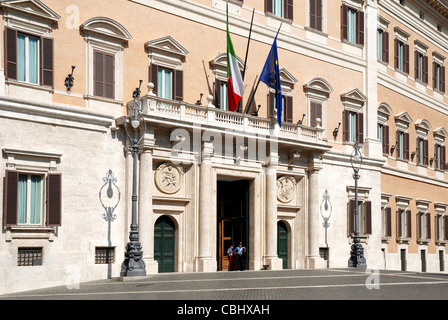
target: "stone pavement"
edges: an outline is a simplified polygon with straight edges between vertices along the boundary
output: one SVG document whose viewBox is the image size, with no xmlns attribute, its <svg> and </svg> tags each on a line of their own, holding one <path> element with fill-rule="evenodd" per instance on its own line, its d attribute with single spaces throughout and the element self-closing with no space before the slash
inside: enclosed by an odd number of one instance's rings
<svg viewBox="0 0 448 320">
<path fill-rule="evenodd" d="M 171 305 L 172 311 L 188 313 L 195 310 L 187 308 L 205 300 L 218 302 L 216 312 L 221 315 L 236 312 L 229 307 L 242 300 L 246 303 L 251 300 L 255 303 L 249 310 L 239 311 L 253 313 L 256 305 L 269 305 L 269 301 L 280 300 L 286 301 L 294 300 L 448 300 L 448 274 L 436 274 L 382 270 L 330 269 L 312 270 L 252 271 L 217 272 L 213 273 L 175 273 L 151 275 L 144 277 L 117 278 L 83 283 L 68 289 L 66 286 L 56 287 L 0 296 L 0 300 L 134 300 L 178 301 Z"/>
</svg>

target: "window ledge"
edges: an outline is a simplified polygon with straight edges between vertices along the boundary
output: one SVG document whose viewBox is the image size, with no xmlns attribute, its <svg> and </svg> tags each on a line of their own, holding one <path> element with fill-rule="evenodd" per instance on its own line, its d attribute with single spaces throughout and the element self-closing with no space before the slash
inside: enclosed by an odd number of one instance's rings
<svg viewBox="0 0 448 320">
<path fill-rule="evenodd" d="M 397 240 L 397 243 L 410 243 L 412 239 L 413 238 L 403 237 L 399 237 L 395 240 Z"/>
<path fill-rule="evenodd" d="M 437 240 L 436 243 L 436 245 L 445 246 L 448 244 L 448 240 Z"/>
<path fill-rule="evenodd" d="M 423 245 L 428 245 L 431 241 L 431 239 L 428 239 L 418 238 L 417 241 L 418 244 Z"/>
<path fill-rule="evenodd" d="M 28 225 L 26 226 L 10 226 L 6 227 L 6 241 L 9 242 L 15 239 L 45 239 L 49 241 L 54 241 L 54 235 L 56 231 L 56 227 L 40 226 L 34 226 Z"/>
<path fill-rule="evenodd" d="M 124 102 L 120 100 L 116 100 L 114 99 L 101 97 L 97 96 L 89 95 L 84 95 L 83 98 L 87 100 L 94 100 L 109 103 L 120 105 L 124 105 Z"/>
<path fill-rule="evenodd" d="M 20 81 L 14 80 L 7 80 L 4 82 L 8 85 L 10 85 L 22 87 L 44 91 L 50 93 L 54 93 L 54 89 L 52 87 L 39 85 L 40 84 L 34 84 Z"/>
</svg>

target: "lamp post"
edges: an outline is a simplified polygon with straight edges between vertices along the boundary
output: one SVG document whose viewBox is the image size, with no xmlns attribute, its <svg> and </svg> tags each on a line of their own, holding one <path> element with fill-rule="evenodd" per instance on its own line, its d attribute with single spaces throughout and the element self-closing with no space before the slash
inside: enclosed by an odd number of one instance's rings
<svg viewBox="0 0 448 320">
<path fill-rule="evenodd" d="M 323 219 L 323 226 L 325 229 L 325 235 L 326 251 L 327 269 L 329 266 L 329 248 L 327 238 L 327 229 L 328 229 L 330 225 L 329 220 L 331 216 L 332 212 L 332 206 L 330 200 L 330 196 L 327 190 L 325 190 L 323 197 L 323 199 L 321 203 L 320 208 L 321 215 Z"/>
<path fill-rule="evenodd" d="M 354 222 L 355 226 L 354 235 L 354 242 L 351 247 L 350 257 L 348 261 L 348 267 L 361 268 L 367 268 L 366 260 L 364 256 L 364 250 L 361 243 L 360 239 L 359 230 L 359 219 L 358 196 L 358 181 L 360 177 L 359 172 L 362 162 L 362 156 L 358 142 L 357 140 L 350 158 L 352 168 L 354 172 L 353 177 L 355 181 L 355 203 Z"/>
<path fill-rule="evenodd" d="M 134 99 L 132 106 L 128 107 L 129 111 L 124 123 L 125 131 L 130 141 L 129 150 L 132 154 L 133 160 L 133 174 L 132 197 L 132 219 L 130 229 L 129 241 L 126 247 L 125 258 L 122 264 L 120 276 L 146 276 L 146 267 L 143 259 L 143 253 L 138 235 L 137 212 L 137 196 L 136 192 L 137 188 L 137 166 L 138 156 L 141 152 L 140 144 L 145 134 L 140 135 L 140 122 L 143 122 L 144 132 L 146 131 L 146 125 L 140 110 L 138 101 L 139 91 L 135 90 L 133 95 Z M 132 129 L 128 127 L 130 122 Z"/>
</svg>

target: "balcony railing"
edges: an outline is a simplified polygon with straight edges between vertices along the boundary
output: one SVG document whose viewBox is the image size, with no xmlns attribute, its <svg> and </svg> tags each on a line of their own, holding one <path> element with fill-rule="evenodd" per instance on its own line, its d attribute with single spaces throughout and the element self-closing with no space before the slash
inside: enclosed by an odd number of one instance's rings
<svg viewBox="0 0 448 320">
<path fill-rule="evenodd" d="M 275 119 L 269 119 L 233 112 L 218 109 L 212 104 L 213 96 L 207 96 L 208 102 L 207 106 L 194 105 L 183 102 L 159 98 L 152 92 L 153 84 L 149 82 L 148 87 L 148 93 L 140 98 L 142 113 L 153 118 L 157 118 L 169 120 L 178 120 L 184 122 L 190 122 L 199 125 L 204 125 L 210 127 L 224 129 L 222 130 L 230 129 L 244 133 L 277 137 L 283 139 L 290 139 L 318 143 L 322 142 L 322 133 L 324 129 L 320 127 L 310 127 L 298 124 L 283 122 L 281 128 Z"/>
</svg>

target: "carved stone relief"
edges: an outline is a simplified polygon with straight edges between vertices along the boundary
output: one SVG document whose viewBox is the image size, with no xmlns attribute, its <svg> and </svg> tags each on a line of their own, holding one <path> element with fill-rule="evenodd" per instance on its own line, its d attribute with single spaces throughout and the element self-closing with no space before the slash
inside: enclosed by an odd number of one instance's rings
<svg viewBox="0 0 448 320">
<path fill-rule="evenodd" d="M 160 165 L 157 169 L 155 173 L 155 183 L 157 188 L 162 192 L 168 194 L 173 194 L 179 191 L 182 186 L 183 178 L 184 173 L 181 167 L 169 163 L 165 163 Z"/>
<path fill-rule="evenodd" d="M 277 198 L 280 202 L 284 203 L 288 203 L 292 201 L 294 199 L 296 183 L 294 177 L 284 176 L 280 177 L 277 181 Z"/>
</svg>

